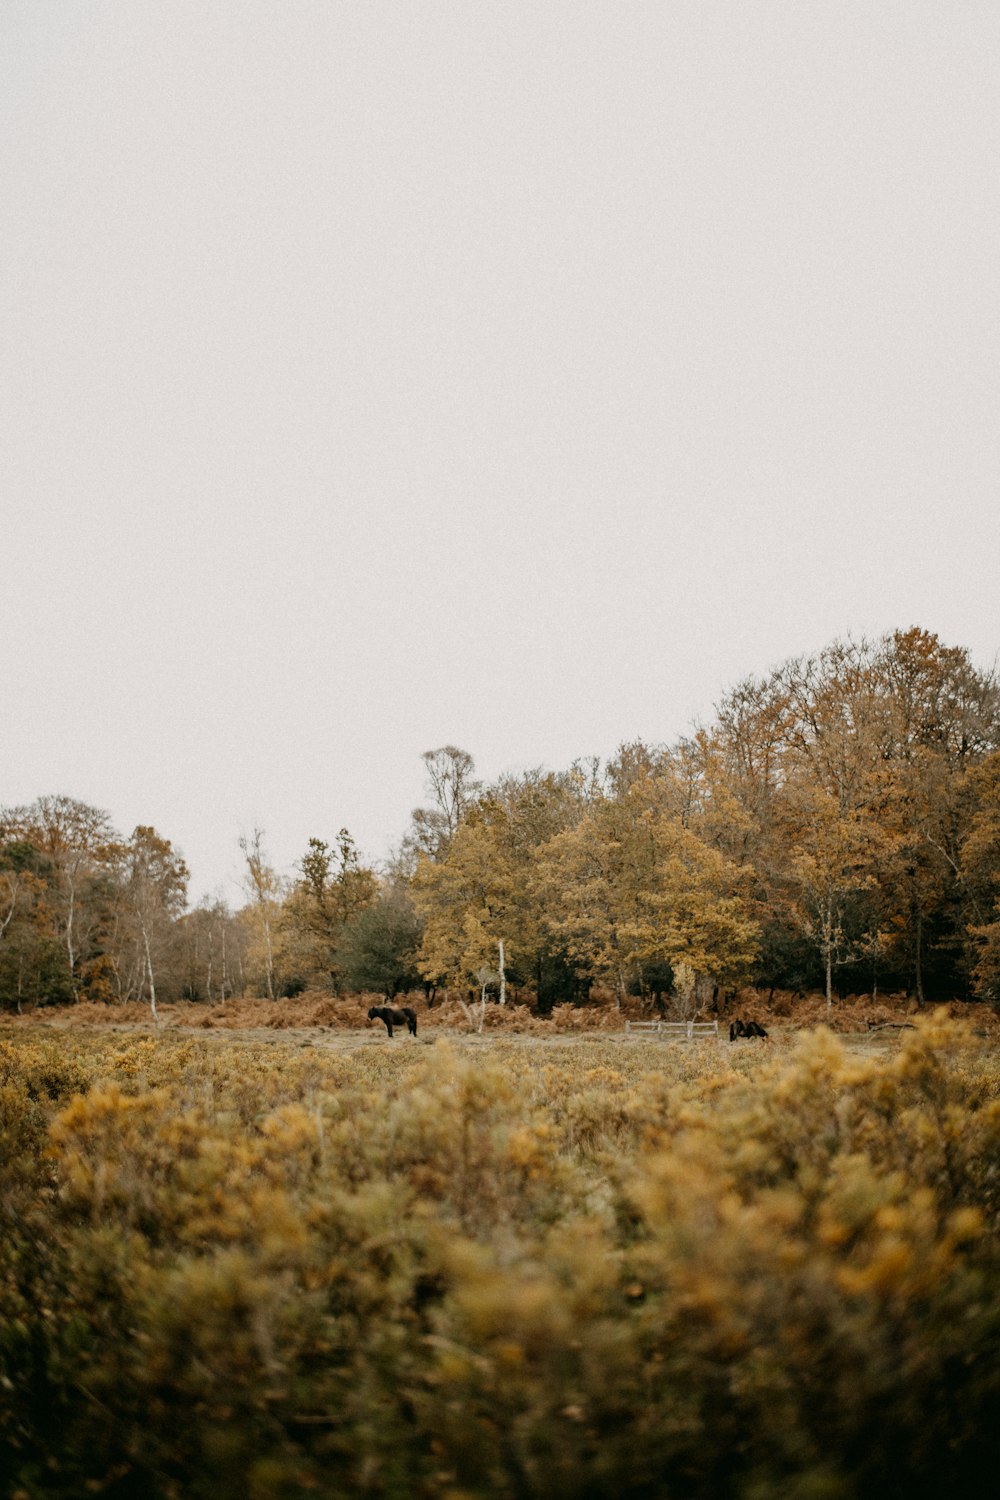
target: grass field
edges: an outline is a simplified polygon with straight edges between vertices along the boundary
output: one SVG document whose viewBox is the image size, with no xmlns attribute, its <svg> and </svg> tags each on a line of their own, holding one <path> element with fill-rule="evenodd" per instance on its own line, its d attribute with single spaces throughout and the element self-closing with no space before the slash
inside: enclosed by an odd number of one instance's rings
<svg viewBox="0 0 1000 1500">
<path fill-rule="evenodd" d="M 873 1496 L 983 1493 L 1000 1405 L 996 1346 L 1000 1327 L 1000 1054 L 994 1042 L 939 1016 L 905 1032 L 776 1034 L 771 1044 L 676 1044 L 609 1033 L 385 1036 L 384 1032 L 17 1024 L 0 1031 L 0 1468 L 15 1496 L 422 1496 Z"/>
</svg>

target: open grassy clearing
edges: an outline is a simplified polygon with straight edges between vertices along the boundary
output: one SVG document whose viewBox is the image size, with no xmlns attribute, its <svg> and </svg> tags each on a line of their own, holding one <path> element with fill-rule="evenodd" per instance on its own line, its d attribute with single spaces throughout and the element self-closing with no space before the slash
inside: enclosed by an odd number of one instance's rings
<svg viewBox="0 0 1000 1500">
<path fill-rule="evenodd" d="M 734 1057 L 759 1053 L 762 1062 L 788 1051 L 811 1027 L 767 1014 L 768 1041 L 740 1039 L 731 1044 L 728 1034 L 729 1016 L 720 1018 L 718 1041 L 690 1043 L 663 1036 L 625 1035 L 623 1019 L 614 1028 L 559 1030 L 553 1025 L 521 1030 L 512 1026 L 475 1033 L 452 1011 L 445 1017 L 420 1010 L 416 1039 L 399 1032 L 390 1040 L 381 1021 L 367 1021 L 363 1010 L 350 1018 L 353 1024 L 308 1023 L 308 1011 L 281 1018 L 280 1026 L 259 1023 L 273 1008 L 256 1003 L 247 1014 L 247 1024 L 200 1024 L 206 1007 L 167 1007 L 155 1024 L 141 1007 L 128 1007 L 127 1018 L 118 1019 L 117 1009 L 85 1007 L 85 1018 L 77 1018 L 79 1007 L 44 1010 L 27 1017 L 0 1017 L 0 1038 L 40 1041 L 54 1032 L 73 1035 L 76 1045 L 97 1047 L 102 1034 L 144 1037 L 169 1047 L 193 1031 L 210 1047 L 249 1045 L 339 1053 L 374 1047 L 424 1048 L 444 1041 L 456 1048 L 518 1054 L 519 1050 L 547 1049 L 552 1052 L 641 1059 L 641 1066 L 652 1072 L 662 1067 L 662 1051 L 693 1046 L 699 1056 L 707 1045 Z M 851 1054 L 874 1057 L 892 1055 L 916 1023 L 909 1013 L 882 1012 L 882 1029 L 844 1029 L 857 1017 L 838 1014 L 837 1040 Z M 988 1052 L 1000 1053 L 1000 1028 L 993 1013 L 985 1006 L 954 1006 L 952 1016 L 968 1014 L 967 1032 Z"/>
</svg>

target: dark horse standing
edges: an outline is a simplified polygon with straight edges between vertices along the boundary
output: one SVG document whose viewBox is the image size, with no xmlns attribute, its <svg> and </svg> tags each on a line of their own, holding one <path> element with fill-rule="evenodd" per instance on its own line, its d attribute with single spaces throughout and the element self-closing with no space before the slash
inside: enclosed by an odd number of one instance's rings
<svg viewBox="0 0 1000 1500">
<path fill-rule="evenodd" d="M 368 1012 L 368 1020 L 380 1019 L 385 1023 L 389 1037 L 393 1037 L 393 1025 L 400 1026 L 406 1024 L 409 1034 L 416 1036 L 417 1032 L 417 1018 L 416 1013 L 411 1007 L 405 1007 L 398 1009 L 387 1006 L 373 1007 Z"/>
<path fill-rule="evenodd" d="M 764 1027 L 755 1021 L 744 1022 L 737 1018 L 730 1026 L 730 1042 L 739 1037 L 753 1038 L 758 1037 L 764 1039 L 768 1037 L 768 1033 Z"/>
</svg>

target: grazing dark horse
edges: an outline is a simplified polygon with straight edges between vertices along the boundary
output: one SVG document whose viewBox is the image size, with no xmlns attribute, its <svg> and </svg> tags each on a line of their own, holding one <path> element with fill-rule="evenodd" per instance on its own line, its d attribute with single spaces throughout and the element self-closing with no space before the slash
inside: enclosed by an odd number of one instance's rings
<svg viewBox="0 0 1000 1500">
<path fill-rule="evenodd" d="M 768 1037 L 768 1033 L 762 1025 L 754 1021 L 745 1022 L 737 1018 L 730 1026 L 730 1042 L 740 1037 L 751 1038 L 759 1037 L 763 1039 Z"/>
<path fill-rule="evenodd" d="M 405 1007 L 398 1009 L 387 1006 L 373 1007 L 368 1012 L 368 1020 L 380 1019 L 385 1023 L 389 1037 L 393 1037 L 393 1025 L 400 1026 L 406 1024 L 409 1034 L 416 1036 L 417 1032 L 417 1018 L 416 1013 L 411 1007 Z"/>
</svg>

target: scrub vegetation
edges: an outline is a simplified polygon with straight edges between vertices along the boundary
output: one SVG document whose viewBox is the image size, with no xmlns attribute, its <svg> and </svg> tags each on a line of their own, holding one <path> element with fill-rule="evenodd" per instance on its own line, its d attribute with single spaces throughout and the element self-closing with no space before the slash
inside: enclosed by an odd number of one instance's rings
<svg viewBox="0 0 1000 1500">
<path fill-rule="evenodd" d="M 483 1497 L 851 1497 L 982 1493 L 1000 1416 L 1000 1061 L 994 1044 L 938 1013 L 911 1030 L 854 1044 L 821 1030 L 765 1043 L 672 1045 L 611 1035 L 374 1038 L 361 1047 L 274 1032 L 265 1040 L 215 1030 L 6 1027 L 0 1034 L 0 1465 L 17 1500 L 88 1494 L 213 1500 L 320 1495 Z"/>
</svg>

